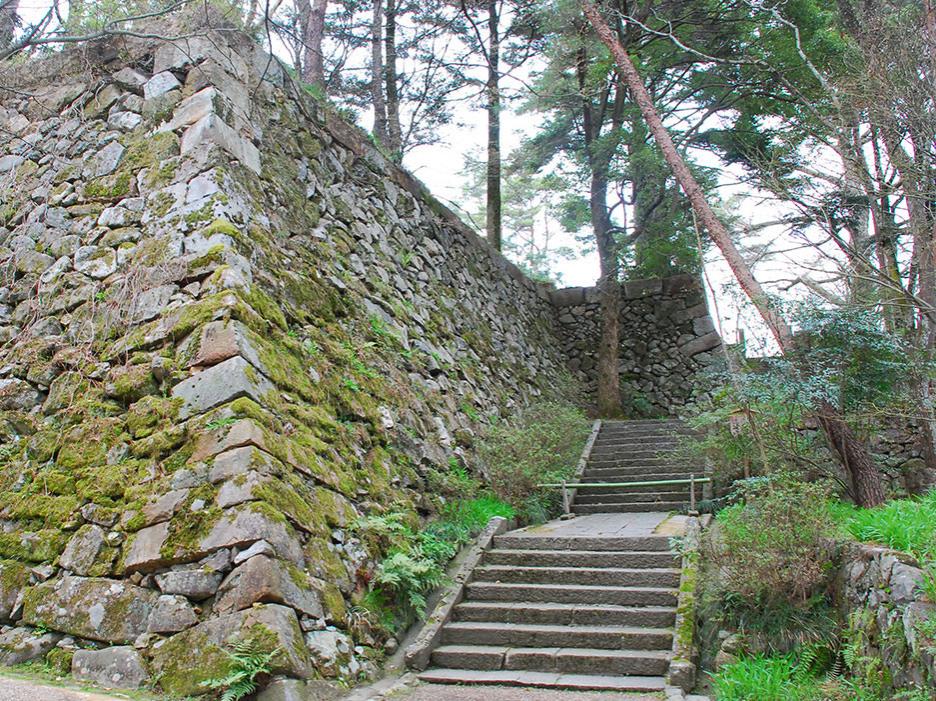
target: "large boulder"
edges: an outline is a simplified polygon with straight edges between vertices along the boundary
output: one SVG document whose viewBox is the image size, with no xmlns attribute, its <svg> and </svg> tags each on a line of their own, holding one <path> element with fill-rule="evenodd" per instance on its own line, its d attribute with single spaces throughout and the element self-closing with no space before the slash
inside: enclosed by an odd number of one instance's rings
<svg viewBox="0 0 936 701">
<path fill-rule="evenodd" d="M 314 590 L 307 574 L 294 566 L 264 555 L 259 555 L 250 558 L 238 566 L 222 583 L 215 605 L 215 610 L 221 612 L 245 609 L 258 602 L 282 603 L 293 607 L 305 615 L 323 619 L 324 613 L 319 593 Z"/>
<path fill-rule="evenodd" d="M 72 674 L 77 680 L 93 682 L 104 687 L 134 689 L 142 687 L 148 681 L 148 675 L 140 654 L 132 647 L 113 647 L 100 650 L 77 650 L 72 659 Z"/>
<path fill-rule="evenodd" d="M 0 635 L 0 666 L 11 666 L 20 664 L 43 657 L 61 640 L 62 636 L 59 634 L 21 627 L 16 627 Z"/>
<path fill-rule="evenodd" d="M 271 672 L 297 678 L 309 678 L 313 673 L 296 614 L 292 609 L 280 605 L 268 604 L 211 619 L 174 636 L 154 649 L 152 661 L 154 671 L 164 692 L 178 696 L 196 695 L 205 691 L 202 681 L 223 676 L 229 671 L 229 648 L 238 641 L 251 641 L 261 648 L 278 652 L 271 662 Z M 198 660 L 197 666 L 193 666 L 192 660 Z"/>
<path fill-rule="evenodd" d="M 26 623 L 92 640 L 122 644 L 130 643 L 147 630 L 149 617 L 159 598 L 158 592 L 122 581 L 100 578 L 67 576 L 49 581 L 27 590 L 24 600 L 24 612 L 23 619 Z"/>
</svg>

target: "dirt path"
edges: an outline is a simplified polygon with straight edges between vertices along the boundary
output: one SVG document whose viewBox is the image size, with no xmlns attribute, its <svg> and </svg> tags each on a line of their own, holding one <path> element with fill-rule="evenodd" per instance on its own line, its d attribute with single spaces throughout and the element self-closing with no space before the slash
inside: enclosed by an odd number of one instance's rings
<svg viewBox="0 0 936 701">
<path fill-rule="evenodd" d="M 122 695 L 114 696 L 80 691 L 24 680 L 0 677 L 0 700 L 5 701 L 113 701 L 130 698 Z"/>
</svg>

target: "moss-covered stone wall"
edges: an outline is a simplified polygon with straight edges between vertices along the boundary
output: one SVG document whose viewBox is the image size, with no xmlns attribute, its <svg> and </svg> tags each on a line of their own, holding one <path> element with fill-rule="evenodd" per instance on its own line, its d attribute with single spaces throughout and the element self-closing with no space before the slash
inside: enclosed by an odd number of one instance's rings
<svg viewBox="0 0 936 701">
<path fill-rule="evenodd" d="M 228 663 L 223 651 L 239 638 L 257 639 L 279 650 L 275 672 L 299 678 L 321 675 L 354 679 L 373 670 L 383 641 L 349 611 L 359 602 L 380 556 L 357 539 L 351 524 L 362 515 L 402 509 L 417 517 L 436 508 L 426 477 L 468 456 L 478 427 L 554 385 L 565 366 L 549 295 L 469 232 L 405 173 L 386 161 L 363 134 L 297 88 L 280 66 L 240 33 L 208 32 L 180 44 L 125 40 L 96 55 L 119 57 L 103 64 L 83 52 L 38 63 L 3 76 L 24 90 L 0 95 L 0 625 L 0 664 L 52 653 L 60 667 L 69 663 L 83 679 L 119 660 L 129 686 L 149 677 L 168 695 L 198 694 Z"/>
</svg>

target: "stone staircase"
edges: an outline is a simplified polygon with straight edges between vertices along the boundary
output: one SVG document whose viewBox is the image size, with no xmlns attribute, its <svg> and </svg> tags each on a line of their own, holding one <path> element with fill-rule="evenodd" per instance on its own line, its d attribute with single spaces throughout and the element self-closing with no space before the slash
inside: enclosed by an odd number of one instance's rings
<svg viewBox="0 0 936 701">
<path fill-rule="evenodd" d="M 664 690 L 672 653 L 681 561 L 670 549 L 669 537 L 680 534 L 686 518 L 667 513 L 688 506 L 689 487 L 627 488 L 581 488 L 573 501 L 576 517 L 495 536 L 467 581 L 462 597 L 443 626 L 438 646 L 431 653 L 430 668 L 419 676 L 425 682 L 462 684 L 505 684 L 518 686 L 650 693 Z M 595 440 L 581 481 L 647 481 L 688 477 L 691 469 L 666 456 L 687 427 L 676 421 L 604 421 Z"/>
<path fill-rule="evenodd" d="M 641 420 L 637 421 L 603 421 L 580 482 L 586 483 L 650 481 L 688 479 L 691 473 L 700 478 L 704 475 L 704 467 L 680 461 L 668 453 L 677 447 L 680 436 L 691 435 L 691 430 L 678 420 Z M 685 508 L 690 501 L 688 485 L 660 485 L 627 488 L 609 487 L 580 488 L 575 496 L 572 510 L 577 514 L 608 513 L 663 512 Z M 697 498 L 701 493 L 701 488 L 697 486 Z"/>
<path fill-rule="evenodd" d="M 441 645 L 432 652 L 431 668 L 419 678 L 434 683 L 479 683 L 591 690 L 650 692 L 663 690 L 671 653 L 680 571 L 678 558 L 670 552 L 667 535 L 589 536 L 586 522 L 576 535 L 539 534 L 535 527 L 495 537 L 493 549 L 487 550 L 467 585 L 464 599 L 454 608 L 452 619 L 443 626 Z M 614 519 L 616 528 L 626 516 L 585 516 L 575 522 L 591 521 L 598 532 Z M 661 514 L 634 514 L 644 525 L 660 523 L 665 517 Z"/>
</svg>

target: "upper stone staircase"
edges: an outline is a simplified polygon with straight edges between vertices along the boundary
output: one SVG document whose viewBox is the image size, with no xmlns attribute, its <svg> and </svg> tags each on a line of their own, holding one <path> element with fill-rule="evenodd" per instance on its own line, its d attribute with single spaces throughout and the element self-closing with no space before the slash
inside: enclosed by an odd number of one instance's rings
<svg viewBox="0 0 936 701">
<path fill-rule="evenodd" d="M 646 482 L 687 479 L 693 474 L 698 478 L 704 477 L 704 468 L 679 459 L 673 453 L 681 436 L 691 435 L 691 430 L 678 420 L 641 420 L 637 421 L 603 421 L 598 435 L 594 443 L 584 473 L 579 480 L 584 483 L 600 483 Z M 627 487 L 586 487 L 577 489 L 572 510 L 577 514 L 652 512 L 663 512 L 685 508 L 690 501 L 689 484 L 677 485 L 654 485 Z"/>
<path fill-rule="evenodd" d="M 577 518 L 552 522 L 495 536 L 492 548 L 484 552 L 465 587 L 464 596 L 442 628 L 440 645 L 431 653 L 431 667 L 419 678 L 434 683 L 493 684 L 649 693 L 664 690 L 671 657 L 681 571 L 679 557 L 670 550 L 669 537 L 681 535 L 685 518 L 667 513 L 689 505 L 688 485 L 651 487 L 579 489 L 572 506 Z M 604 421 L 593 445 L 580 482 L 651 481 L 688 478 L 693 469 L 666 454 L 689 429 L 677 421 Z"/>
</svg>

